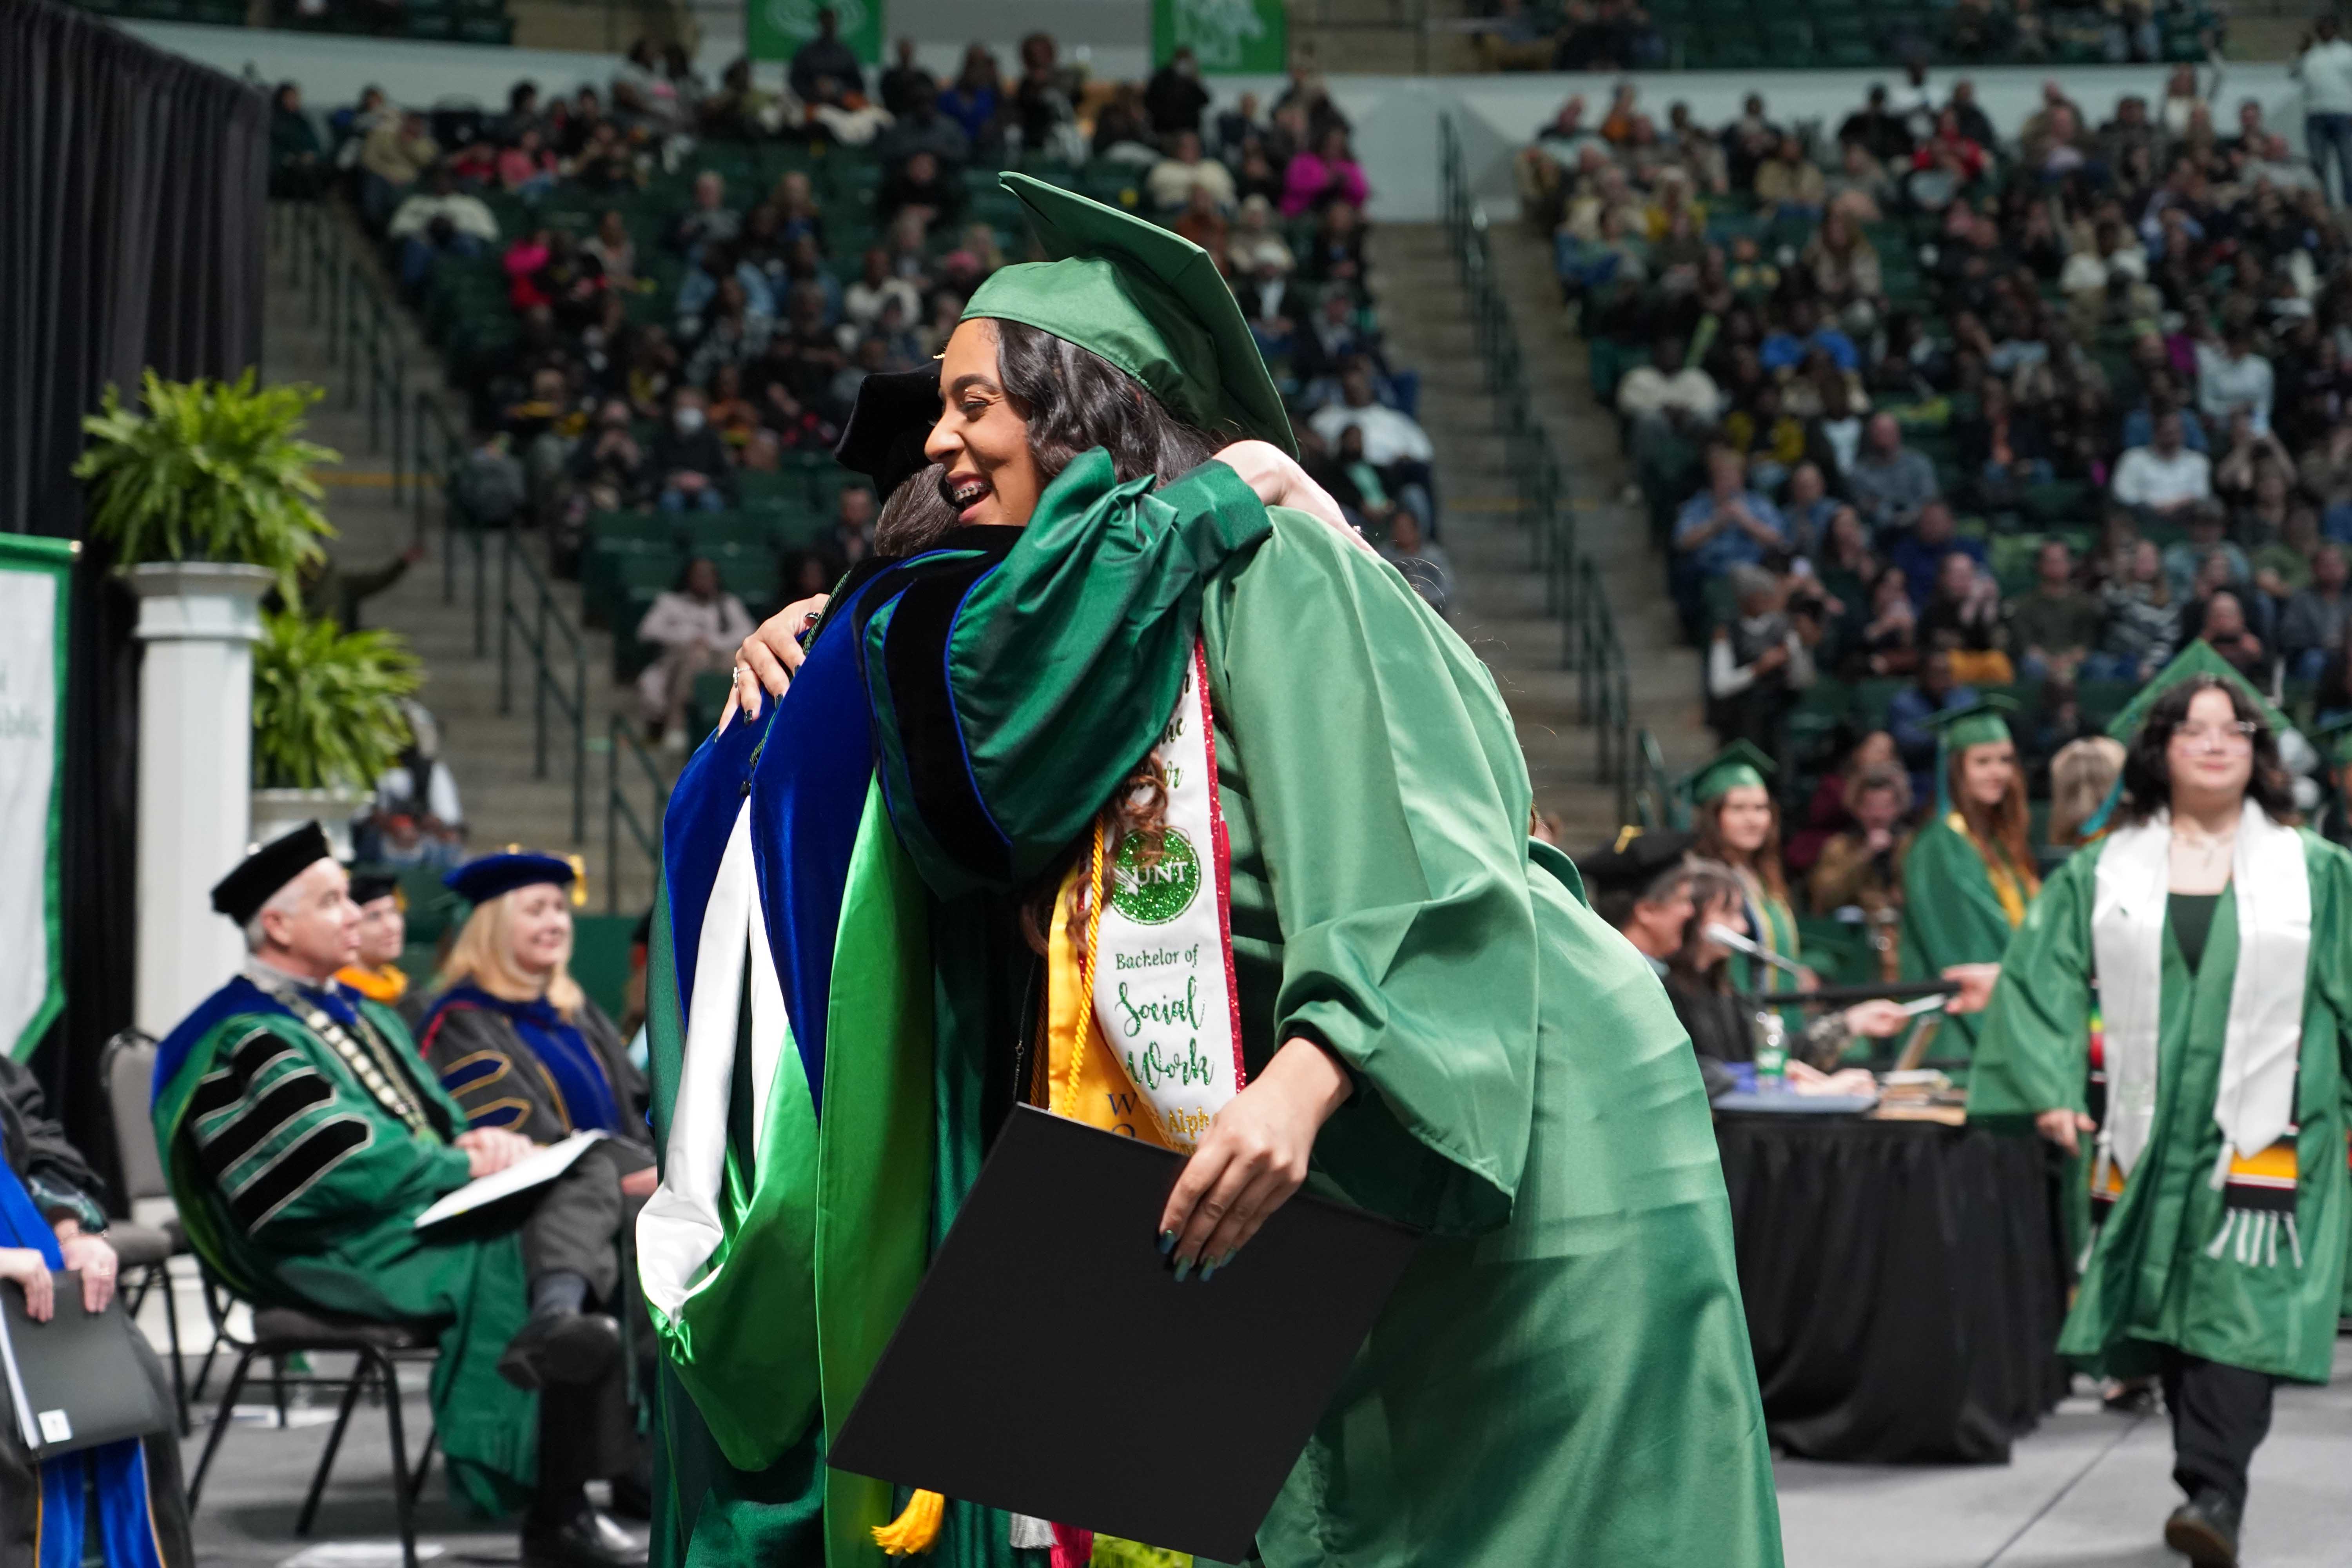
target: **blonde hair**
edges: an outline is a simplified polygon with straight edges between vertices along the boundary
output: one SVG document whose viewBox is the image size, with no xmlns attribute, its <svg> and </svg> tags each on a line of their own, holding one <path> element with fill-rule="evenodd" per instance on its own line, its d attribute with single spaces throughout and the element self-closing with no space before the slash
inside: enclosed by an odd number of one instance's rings
<svg viewBox="0 0 2352 1568">
<path fill-rule="evenodd" d="M 570 940 L 548 975 L 543 992 L 534 978 L 513 961 L 510 935 L 514 900 L 530 888 L 518 888 L 475 907 L 438 969 L 438 986 L 445 990 L 468 981 L 490 994 L 508 1001 L 527 1002 L 544 998 L 567 1023 L 574 1020 L 585 998 L 580 984 L 569 975 Z"/>
<path fill-rule="evenodd" d="M 2126 749 L 2119 742 L 2106 736 L 2092 736 L 2071 742 L 2056 752 L 2051 762 L 2052 802 L 2046 824 L 2047 841 L 2053 847 L 2069 847 L 2080 843 L 2082 826 L 2099 809 L 2123 770 Z"/>
</svg>

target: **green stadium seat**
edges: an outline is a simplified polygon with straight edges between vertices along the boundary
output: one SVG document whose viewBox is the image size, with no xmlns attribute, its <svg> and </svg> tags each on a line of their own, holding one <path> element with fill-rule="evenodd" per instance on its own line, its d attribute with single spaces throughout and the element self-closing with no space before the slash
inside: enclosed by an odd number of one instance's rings
<svg viewBox="0 0 2352 1568">
<path fill-rule="evenodd" d="M 688 555 L 718 555 L 748 551 L 764 551 L 772 554 L 775 535 L 766 520 L 750 510 L 710 513 L 688 513 L 682 516 L 679 535 L 682 547 Z"/>
</svg>

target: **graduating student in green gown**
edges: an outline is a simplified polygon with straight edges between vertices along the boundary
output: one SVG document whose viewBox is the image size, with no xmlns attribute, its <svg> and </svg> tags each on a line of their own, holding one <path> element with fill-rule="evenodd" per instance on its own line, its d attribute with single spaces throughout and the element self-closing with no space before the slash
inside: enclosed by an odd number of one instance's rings
<svg viewBox="0 0 2352 1568">
<path fill-rule="evenodd" d="M 1801 942 L 1780 859 L 1780 811 L 1768 782 L 1778 767 L 1759 747 L 1739 740 L 1694 773 L 1684 784 L 1693 804 L 1694 855 L 1730 867 L 1747 895 L 1749 937 L 1768 952 L 1793 965 L 1799 962 Z M 1727 972 L 1732 990 L 1749 994 L 1817 984 L 1809 972 L 1793 975 L 1786 968 L 1734 953 Z M 1786 1010 L 1791 1029 L 1801 1028 L 1804 1019 L 1795 1010 Z"/>
<path fill-rule="evenodd" d="M 1971 1081 L 1971 1118 L 2031 1125 L 2071 1153 L 2088 1145 L 2093 1194 L 2107 1197 L 2058 1348 L 2116 1374 L 2161 1373 L 2176 1435 L 2176 1479 L 2189 1499 L 2166 1524 L 2167 1542 L 2200 1564 L 2233 1563 L 2250 1458 L 2267 1429 L 2273 1381 L 2325 1382 L 2331 1370 L 2347 1245 L 2346 1114 L 2347 1021 L 2352 1021 L 2352 857 L 2293 822 L 2276 739 L 2286 721 L 2201 641 L 2179 657 L 2116 721 L 2129 746 L 2116 826 L 2053 875 L 2007 952 L 1980 1033 Z M 2102 1011 L 2106 1096 L 2103 1121 L 2085 1115 L 2086 1024 L 2095 1002 Z"/>
<path fill-rule="evenodd" d="M 1712 1131 L 1695 1058 L 1649 965 L 1585 907 L 1572 866 L 1525 836 L 1531 791 L 1507 713 L 1476 658 L 1360 539 L 1290 458 L 1287 419 L 1229 293 L 1196 247 L 1114 210 L 1010 174 L 1053 261 L 1003 268 L 976 292 L 940 365 L 943 405 L 928 445 L 959 526 L 920 559 L 939 576 L 882 604 L 853 572 L 799 662 L 797 605 L 745 646 L 742 698 L 757 711 L 797 667 L 770 740 L 824 700 L 845 656 L 862 670 L 887 833 L 859 829 L 860 856 L 903 857 L 919 875 L 930 952 L 927 1074 L 892 1088 L 921 1109 L 889 1124 L 930 1130 L 934 1235 L 971 1181 L 1008 1086 L 1097 1121 L 1135 1068 L 1088 1042 L 1086 994 L 1063 992 L 1075 932 L 1111 907 L 1175 920 L 1222 888 L 1243 1086 L 1205 1120 L 1168 1112 L 1192 1149 L 1167 1212 L 1150 1215 L 1179 1279 L 1249 1268 L 1250 1236 L 1303 1183 L 1433 1233 L 1367 1342 L 1257 1538 L 1265 1564 L 1475 1568 L 1573 1563 L 1746 1567 L 1780 1562 L 1775 1500 Z M 747 1500 L 765 1485 L 782 1522 L 819 1431 L 750 1478 L 699 1468 L 680 1509 L 733 1505 L 728 1536 L 760 1527 Z M 891 1539 L 968 1565 L 1015 1561 L 1004 1517 L 951 1501 Z M 841 998 L 845 933 L 826 1028 L 819 1131 L 880 1114 L 851 1100 L 847 1040 L 868 1038 Z M 880 1560 L 869 1538 L 898 1500 L 837 1487 L 824 1499 L 829 1568 Z M 1215 838 L 1177 839 L 1189 786 L 1153 760 L 1189 733 L 1213 755 Z M 872 1205 L 838 1245 L 898 1256 Z M 697 1400 L 714 1427 L 748 1422 L 713 1380 Z M 818 1234 L 816 1342 L 826 1367 L 825 1257 Z M 655 1061 L 668 1055 L 656 984 Z M 750 782 L 755 836 L 763 759 Z M 798 1301 L 761 1303 L 786 1323 Z"/>
<path fill-rule="evenodd" d="M 2309 826 L 2328 842 L 2352 850 L 2352 716 L 2346 716 L 2312 731 L 2309 738 L 2318 746 L 2325 760 L 2325 779 L 2328 788 Z"/>
<path fill-rule="evenodd" d="M 2028 835 L 2030 820 L 2022 773 L 2005 715 L 2015 710 L 2015 702 L 1997 695 L 1937 713 L 1926 721 L 1938 734 L 1937 795 L 1930 816 L 1914 837 L 1902 865 L 1905 895 L 1901 950 L 1906 979 L 1934 978 L 1954 964 L 1999 962 L 2041 886 Z M 1951 1015 L 1939 1026 L 1938 1058 L 1966 1057 L 1973 1047 L 1979 1021 L 1975 1016 Z"/>
<path fill-rule="evenodd" d="M 645 1553 L 586 1500 L 586 1480 L 625 1473 L 632 1460 L 614 1319 L 593 1308 L 617 1289 L 623 1203 L 617 1170 L 592 1156 L 530 1197 L 420 1232 L 414 1222 L 436 1200 L 530 1153 L 530 1141 L 498 1128 L 467 1129 L 467 1118 L 426 1068 L 398 1015 L 332 979 L 356 955 L 359 911 L 315 822 L 259 848 L 214 888 L 214 908 L 244 927 L 250 956 L 244 971 L 207 999 L 159 1046 L 152 1113 L 174 1200 L 194 1251 L 242 1297 L 251 1301 L 438 1330 L 440 1351 L 430 1381 L 436 1428 L 455 1493 L 483 1513 L 524 1510 L 523 1562 L 562 1568 L 625 1568 Z"/>
</svg>

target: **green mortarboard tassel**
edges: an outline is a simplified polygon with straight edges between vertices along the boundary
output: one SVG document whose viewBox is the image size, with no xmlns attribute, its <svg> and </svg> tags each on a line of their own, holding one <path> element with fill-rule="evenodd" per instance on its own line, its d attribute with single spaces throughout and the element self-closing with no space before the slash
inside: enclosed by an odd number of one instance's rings
<svg viewBox="0 0 2352 1568">
<path fill-rule="evenodd" d="M 1777 764 L 1763 751 L 1745 740 L 1736 742 L 1686 777 L 1680 786 L 1695 805 L 1706 805 L 1732 789 L 1747 785 L 1766 786 L 1769 776 L 1777 772 Z"/>
<path fill-rule="evenodd" d="M 2237 670 L 2200 638 L 2190 644 L 2150 680 L 2109 725 L 2107 734 L 2126 745 L 2145 721 L 2154 703 L 2170 688 L 2198 676 L 2209 676 L 2237 689 L 2250 700 L 2257 713 L 2274 737 L 2283 737 L 2296 726 Z"/>
<path fill-rule="evenodd" d="M 1003 174 L 1001 185 L 1023 202 L 1039 242 L 1052 260 L 1002 267 L 975 290 L 962 315 L 1021 321 L 1088 350 L 1140 382 L 1179 418 L 1212 435 L 1229 432 L 1270 441 L 1295 458 L 1297 450 L 1286 412 L 1242 311 L 1212 258 L 1197 245 L 1150 221 L 1024 174 Z"/>
<path fill-rule="evenodd" d="M 2019 712 L 2020 704 L 2003 693 L 1989 693 L 1927 717 L 1920 722 L 1937 734 L 1936 821 L 1944 818 L 1952 809 L 1949 793 L 1949 758 L 1971 746 L 2014 742 L 2004 715 Z"/>
</svg>

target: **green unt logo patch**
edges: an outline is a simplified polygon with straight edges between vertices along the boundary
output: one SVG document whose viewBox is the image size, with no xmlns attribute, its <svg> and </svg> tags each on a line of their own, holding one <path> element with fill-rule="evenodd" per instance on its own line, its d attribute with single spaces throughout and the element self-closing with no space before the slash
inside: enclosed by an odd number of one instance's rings
<svg viewBox="0 0 2352 1568">
<path fill-rule="evenodd" d="M 1149 926 L 1164 924 L 1182 915 L 1199 893 L 1202 876 L 1199 856 L 1186 836 L 1173 826 L 1163 829 L 1160 854 L 1154 865 L 1139 867 L 1140 835 L 1124 837 L 1112 859 L 1115 884 L 1112 906 L 1135 923 Z"/>
</svg>

